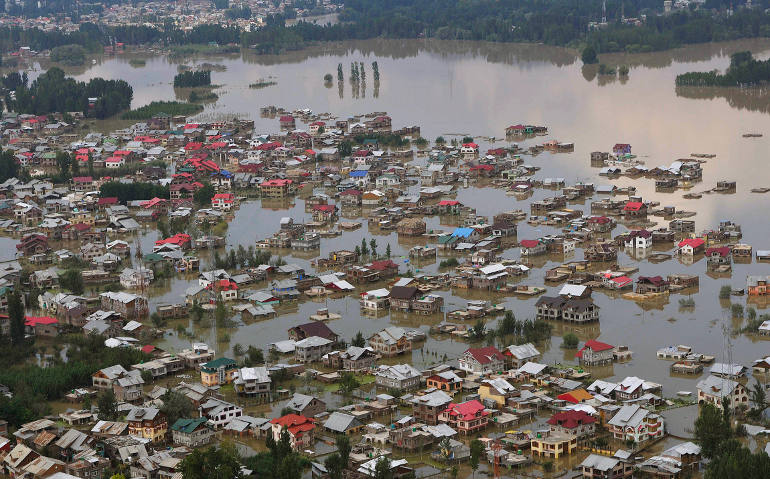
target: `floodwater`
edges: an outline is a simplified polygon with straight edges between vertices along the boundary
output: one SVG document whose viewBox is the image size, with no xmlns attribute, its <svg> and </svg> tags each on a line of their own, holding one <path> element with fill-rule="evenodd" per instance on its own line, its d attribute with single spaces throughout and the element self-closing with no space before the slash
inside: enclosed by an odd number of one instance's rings
<svg viewBox="0 0 770 479">
<path fill-rule="evenodd" d="M 525 161 L 542 168 L 535 178 L 564 177 L 568 184 L 580 181 L 636 187 L 643 198 L 695 212 L 696 231 L 715 228 L 721 219 L 730 219 L 743 226 L 743 241 L 758 249 L 770 249 L 769 228 L 764 213 L 770 205 L 770 196 L 749 193 L 750 188 L 770 185 L 767 172 L 769 139 L 741 137 L 742 132 L 770 133 L 770 93 L 757 90 L 675 88 L 674 79 L 678 73 L 727 68 L 730 53 L 749 49 L 762 60 L 770 56 L 769 41 L 752 41 L 690 47 L 669 52 L 629 56 L 613 55 L 600 59 L 610 65 L 630 65 L 630 76 L 623 80 L 597 75 L 597 66 L 583 67 L 575 51 L 540 45 L 511 45 L 464 42 L 374 40 L 327 46 L 280 56 L 235 55 L 171 61 L 165 57 L 149 58 L 145 67 L 132 67 L 126 57 L 104 57 L 84 71 L 72 71 L 80 81 L 98 77 L 126 79 L 134 88 L 133 106 L 175 98 L 171 82 L 179 64 L 220 63 L 227 69 L 211 73 L 220 100 L 208 105 L 198 118 L 239 115 L 255 119 L 257 132 L 278 132 L 278 119 L 259 118 L 259 107 L 270 105 L 327 112 L 339 117 L 387 110 L 395 127 L 419 125 L 425 138 L 456 135 L 475 135 L 482 151 L 491 146 L 505 146 L 504 127 L 518 123 L 543 124 L 549 127 L 549 136 L 522 142 L 526 146 L 549 139 L 575 143 L 574 152 L 525 157 Z M 695 308 L 681 311 L 675 294 L 665 304 L 643 308 L 635 303 L 595 291 L 594 300 L 601 308 L 600 324 L 576 329 L 581 340 L 593 338 L 615 345 L 627 345 L 634 353 L 632 361 L 595 371 L 597 376 L 616 378 L 634 375 L 663 384 L 664 396 L 671 397 L 681 390 L 694 391 L 698 377 L 671 377 L 668 362 L 655 359 L 655 350 L 666 345 L 689 344 L 697 351 L 747 365 L 770 352 L 770 344 L 759 338 L 739 335 L 726 340 L 722 331 L 740 326 L 741 320 L 730 319 L 730 301 L 718 301 L 718 289 L 724 284 L 743 289 L 747 274 L 769 274 L 767 263 L 734 264 L 732 276 L 716 279 L 707 276 L 704 258 L 688 266 L 674 259 L 657 264 L 620 254 L 618 263 L 640 267 L 639 275 L 663 275 L 680 272 L 701 275 Z M 222 341 L 222 333 L 183 322 L 194 337 L 217 343 L 217 352 L 226 353 L 235 344 L 263 346 L 286 338 L 286 329 L 306 321 L 321 306 L 343 315 L 329 326 L 348 340 L 360 329 L 366 336 L 390 324 L 427 329 L 444 318 L 394 314 L 374 319 L 360 316 L 356 294 L 319 303 L 306 300 L 291 307 L 281 307 L 277 319 L 252 323 L 228 331 L 230 341 Z M 684 200 L 682 191 L 656 194 L 653 180 L 621 178 L 611 181 L 598 175 L 598 169 L 590 167 L 589 152 L 610 150 L 614 143 L 628 143 L 648 167 L 665 165 L 696 152 L 717 154 L 704 165 L 703 182 L 694 186 L 694 192 L 712 188 L 719 179 L 737 180 L 737 194 L 704 196 L 699 200 Z M 293 216 L 296 221 L 311 220 L 300 198 L 261 209 L 259 199 L 242 204 L 230 224 L 227 246 L 250 245 L 277 230 L 282 216 Z M 502 210 L 529 209 L 530 201 L 554 195 L 556 191 L 536 190 L 533 197 L 521 202 L 499 190 L 473 186 L 457 190 L 456 199 L 489 217 Z M 369 230 L 365 223 L 362 228 L 332 239 L 322 239 L 321 257 L 333 249 L 352 248 L 364 238 L 376 238 L 380 252 L 389 243 L 398 262 L 416 242 L 399 240 L 395 234 Z M 468 343 L 432 335 L 410 358 L 417 367 L 460 355 Z M 366 63 L 367 87 L 355 97 L 348 80 L 339 87 L 336 79 L 337 64 L 342 63 L 347 78 L 352 60 Z M 552 341 L 539 345 L 548 363 L 573 361 L 574 352 L 561 349 L 561 335 L 576 328 L 556 324 Z M 182 293 L 196 278 L 177 278 L 154 289 L 152 304 L 182 301 Z M 535 300 L 492 295 L 488 298 L 513 310 L 518 318 L 533 318 Z M 463 307 L 466 299 L 486 296 L 474 291 L 441 291 L 451 310 Z M 521 283 L 543 286 L 544 271 L 564 261 L 550 256 Z M 554 228 L 520 223 L 518 240 L 559 232 Z M 169 333 L 161 346 L 181 350 L 191 339 Z M 309 267 L 311 257 L 283 252 L 285 260 Z M 255 91 L 247 85 L 268 76 L 278 84 Z M 434 217 L 426 219 L 429 229 L 450 229 Z M 375 87 L 370 63 L 377 60 L 381 79 Z M 155 232 L 142 236 L 143 251 L 150 250 Z M 570 206 L 590 213 L 590 200 Z M 504 258 L 519 258 L 518 248 L 504 251 Z M 327 72 L 336 78 L 329 89 L 322 80 Z M 419 267 L 425 272 L 436 272 L 437 263 Z M 746 297 L 733 297 L 731 301 L 746 305 Z M 560 286 L 548 286 L 548 294 L 555 294 Z M 583 258 L 580 251 L 565 260 Z M 766 304 L 758 304 L 759 314 L 765 312 Z M 663 227 L 662 218 L 649 217 Z M 621 225 L 613 233 L 625 231 Z"/>
</svg>

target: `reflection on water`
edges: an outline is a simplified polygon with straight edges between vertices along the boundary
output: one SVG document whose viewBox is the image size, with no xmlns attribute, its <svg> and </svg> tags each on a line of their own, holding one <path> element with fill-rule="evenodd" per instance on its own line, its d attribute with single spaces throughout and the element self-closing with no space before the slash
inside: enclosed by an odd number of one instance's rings
<svg viewBox="0 0 770 479">
<path fill-rule="evenodd" d="M 676 91 L 677 96 L 690 99 L 702 100 L 725 99 L 730 107 L 738 109 L 766 113 L 770 113 L 770 89 L 763 87 L 746 88 L 704 87 L 677 86 Z"/>
</svg>

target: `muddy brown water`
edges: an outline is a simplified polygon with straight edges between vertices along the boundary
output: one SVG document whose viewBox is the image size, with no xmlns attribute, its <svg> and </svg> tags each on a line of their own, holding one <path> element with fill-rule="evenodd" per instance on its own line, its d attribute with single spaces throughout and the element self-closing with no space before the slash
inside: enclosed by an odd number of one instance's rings
<svg viewBox="0 0 770 479">
<path fill-rule="evenodd" d="M 696 230 L 715 228 L 721 219 L 730 219 L 743 226 L 743 241 L 758 249 L 770 249 L 768 214 L 770 195 L 750 194 L 752 187 L 770 186 L 768 169 L 770 93 L 756 90 L 675 88 L 675 75 L 694 70 L 725 69 L 731 53 L 749 49 L 762 60 L 770 56 L 768 40 L 696 46 L 656 54 L 603 56 L 602 61 L 610 65 L 629 64 L 630 76 L 624 80 L 600 77 L 594 67 L 583 67 L 575 51 L 539 45 L 508 45 L 461 42 L 374 40 L 331 45 L 281 56 L 228 55 L 214 58 L 227 71 L 211 73 L 220 100 L 206 106 L 199 119 L 237 113 L 256 120 L 256 132 L 278 132 L 278 120 L 259 117 L 259 107 L 269 105 L 329 112 L 339 117 L 387 110 L 395 127 L 418 124 L 427 139 L 454 132 L 476 136 L 482 150 L 506 145 L 504 127 L 518 123 L 545 124 L 550 135 L 521 143 L 525 146 L 550 139 L 576 143 L 574 152 L 525 157 L 525 162 L 541 167 L 535 178 L 565 177 L 568 184 L 578 181 L 636 187 L 643 198 L 695 212 Z M 577 329 L 581 340 L 593 338 L 616 345 L 627 345 L 634 353 L 632 361 L 597 370 L 597 377 L 621 379 L 630 374 L 663 384 L 664 396 L 671 397 L 681 390 L 694 391 L 699 377 L 671 377 L 668 362 L 655 359 L 657 348 L 684 343 L 726 362 L 730 348 L 733 361 L 746 365 L 770 352 L 770 343 L 760 337 L 732 336 L 729 349 L 722 331 L 742 324 L 730 318 L 729 301 L 718 301 L 718 289 L 724 284 L 743 289 L 748 274 L 770 274 L 768 263 L 734 264 L 731 277 L 714 279 L 706 275 L 705 259 L 684 265 L 675 258 L 656 264 L 621 252 L 618 263 L 639 267 L 639 275 L 698 274 L 701 278 L 693 309 L 679 310 L 679 294 L 649 308 L 596 291 L 592 296 L 601 309 L 600 323 Z M 366 336 L 390 324 L 426 330 L 444 318 L 394 314 L 375 318 L 361 316 L 356 295 L 321 302 L 303 300 L 271 320 L 245 324 L 228 331 L 230 342 L 221 341 L 223 333 L 186 323 L 195 338 L 211 342 L 220 354 L 231 354 L 233 344 L 264 346 L 287 338 L 286 329 L 306 321 L 321 306 L 343 315 L 328 325 L 348 340 L 359 330 Z M 735 195 L 710 194 L 698 200 L 683 199 L 684 191 L 655 192 L 653 180 L 623 178 L 612 180 L 598 176 L 599 169 L 590 167 L 589 153 L 596 150 L 609 151 L 614 143 L 628 143 L 648 167 L 667 165 L 694 152 L 717 154 L 703 165 L 703 179 L 692 191 L 711 189 L 720 178 L 738 181 Z M 148 58 L 145 67 L 131 67 L 127 57 L 100 58 L 97 64 L 73 73 L 81 80 L 97 77 L 126 79 L 134 88 L 134 108 L 154 100 L 174 99 L 171 82 L 180 61 L 161 57 Z M 228 246 L 249 245 L 277 231 L 280 217 L 311 221 L 300 198 L 263 209 L 258 199 L 243 203 L 231 222 L 227 235 Z M 457 199 L 489 217 L 502 210 L 529 209 L 530 202 L 555 194 L 541 188 L 523 202 L 494 188 L 473 186 L 457 190 Z M 322 239 L 320 256 L 376 238 L 380 252 L 390 243 L 396 261 L 402 263 L 413 242 L 400 240 L 395 233 L 371 230 L 365 226 L 336 238 Z M 429 336 L 423 346 L 402 359 L 420 367 L 461 354 L 469 344 L 442 336 Z M 440 291 L 451 309 L 463 308 L 467 299 L 487 298 L 514 311 L 518 318 L 533 318 L 535 300 L 464 291 Z M 347 78 L 351 61 L 363 61 L 367 68 L 367 94 L 354 97 L 347 79 L 340 94 L 336 80 L 337 63 L 342 63 Z M 185 289 L 196 282 L 195 277 L 177 277 L 151 288 L 152 305 L 181 301 Z M 552 341 L 538 345 L 548 363 L 571 361 L 575 351 L 562 350 L 560 336 L 577 328 L 556 324 Z M 542 287 L 545 269 L 561 264 L 561 258 L 549 257 L 520 282 Z M 520 222 L 518 239 L 531 239 L 560 231 L 549 226 L 533 226 Z M 158 345 L 174 351 L 186 347 L 191 339 L 168 333 Z M 248 84 L 271 76 L 279 84 L 258 90 L 249 89 Z M 286 253 L 286 260 L 309 268 L 311 256 Z M 157 232 L 139 233 L 143 251 L 150 251 Z M 381 78 L 375 97 L 371 61 L 378 60 Z M 437 217 L 428 217 L 428 229 L 451 229 Z M 322 79 L 327 72 L 335 76 L 334 87 L 326 88 Z M 503 258 L 519 258 L 517 247 L 504 251 Z M 212 60 L 212 56 L 181 60 L 187 64 Z M 436 272 L 437 262 L 419 267 L 427 273 Z M 742 138 L 746 132 L 766 133 L 763 138 Z M 571 206 L 589 213 L 589 201 Z M 9 253 L 14 241 L 3 238 L 4 250 Z M 746 297 L 734 297 L 730 300 L 746 305 Z M 767 304 L 753 304 L 762 315 Z M 562 287 L 547 285 L 549 295 Z M 580 251 L 568 259 L 582 259 Z M 662 218 L 650 217 L 664 226 Z M 621 225 L 613 233 L 625 231 Z"/>
</svg>

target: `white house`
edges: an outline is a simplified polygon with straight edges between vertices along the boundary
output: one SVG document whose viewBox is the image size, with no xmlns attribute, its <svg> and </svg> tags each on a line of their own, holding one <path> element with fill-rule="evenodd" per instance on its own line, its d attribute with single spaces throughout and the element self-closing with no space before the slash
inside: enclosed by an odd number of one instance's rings
<svg viewBox="0 0 770 479">
<path fill-rule="evenodd" d="M 710 375 L 705 379 L 697 383 L 698 395 L 698 404 L 710 403 L 721 409 L 722 405 L 722 398 L 727 397 L 732 410 L 739 406 L 748 406 L 748 396 L 746 388 L 741 384 L 730 379 Z"/>
</svg>

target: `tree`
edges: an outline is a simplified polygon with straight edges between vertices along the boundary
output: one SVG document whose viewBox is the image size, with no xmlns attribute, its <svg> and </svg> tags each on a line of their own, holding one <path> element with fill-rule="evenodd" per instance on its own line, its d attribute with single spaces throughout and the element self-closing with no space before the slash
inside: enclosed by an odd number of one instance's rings
<svg viewBox="0 0 770 479">
<path fill-rule="evenodd" d="M 0 155 L 0 182 L 4 182 L 5 180 L 19 176 L 19 166 L 14 156 L 14 152 L 8 149 L 1 152 Z"/>
<path fill-rule="evenodd" d="M 369 248 L 365 239 L 363 237 L 360 248 L 361 252 L 362 255 L 367 256 L 369 253 Z"/>
<path fill-rule="evenodd" d="M 593 64 L 598 63 L 597 53 L 594 47 L 589 45 L 583 49 L 581 57 L 583 64 Z"/>
<path fill-rule="evenodd" d="M 358 388 L 360 386 L 360 382 L 356 378 L 353 373 L 345 372 L 342 376 L 340 380 L 339 390 L 346 394 L 347 394 Z"/>
<path fill-rule="evenodd" d="M 84 291 L 84 284 L 82 274 L 79 269 L 69 269 L 60 275 L 60 285 L 61 287 L 70 291 L 76 295 L 81 295 Z"/>
<path fill-rule="evenodd" d="M 770 470 L 770 457 L 764 451 L 760 450 L 756 453 L 752 453 L 748 448 L 735 439 L 729 439 L 724 441 L 720 444 L 716 454 L 706 467 L 705 479 L 739 478 L 744 479 L 758 479 L 767 477 L 767 471 Z"/>
<path fill-rule="evenodd" d="M 116 420 L 118 416 L 117 403 L 115 395 L 112 389 L 108 388 L 101 392 L 97 399 L 98 415 L 99 419 L 111 421 Z"/>
<path fill-rule="evenodd" d="M 344 80 L 344 75 L 343 68 L 341 63 L 339 63 L 337 69 L 337 78 L 338 82 L 343 82 Z"/>
<path fill-rule="evenodd" d="M 343 471 L 345 467 L 342 461 L 341 457 L 339 453 L 335 452 L 329 456 L 325 459 L 324 464 L 328 472 L 330 479 L 342 479 Z"/>
<path fill-rule="evenodd" d="M 480 318 L 471 329 L 470 333 L 473 338 L 478 340 L 483 339 L 486 334 L 486 329 L 483 321 Z"/>
<path fill-rule="evenodd" d="M 579 342 L 578 338 L 575 334 L 570 332 L 563 336 L 563 347 L 569 349 L 574 349 L 578 346 Z"/>
<path fill-rule="evenodd" d="M 265 363 L 264 356 L 262 349 L 257 348 L 251 345 L 247 349 L 246 354 L 245 363 L 247 367 L 252 367 L 256 365 Z"/>
<path fill-rule="evenodd" d="M 347 435 L 341 434 L 336 437 L 336 446 L 342 460 L 344 467 L 348 467 L 347 466 L 352 448 L 350 441 L 350 439 Z"/>
<path fill-rule="evenodd" d="M 386 248 L 385 253 L 387 258 L 390 259 L 392 254 L 390 242 L 386 246 Z"/>
<path fill-rule="evenodd" d="M 239 458 L 231 452 L 222 447 L 218 448 L 212 446 L 206 449 L 196 449 L 181 462 L 179 468 L 182 472 L 184 479 L 241 479 L 243 475 L 240 468 Z"/>
<path fill-rule="evenodd" d="M 196 203 L 201 206 L 206 206 L 211 204 L 211 200 L 215 193 L 215 189 L 210 183 L 206 182 L 203 186 L 194 192 L 193 198 Z"/>
<path fill-rule="evenodd" d="M 480 463 L 480 459 L 484 452 L 485 448 L 483 443 L 477 439 L 473 439 L 470 444 L 470 456 L 469 463 L 473 472 L 473 477 L 475 477 L 475 473 L 478 468 Z"/>
<path fill-rule="evenodd" d="M 326 83 L 330 83 L 333 81 L 333 77 L 332 74 L 328 73 L 324 75 L 324 82 Z"/>
<path fill-rule="evenodd" d="M 169 426 L 173 425 L 179 418 L 191 418 L 196 411 L 194 405 L 186 395 L 170 390 L 161 397 L 163 404 L 159 410 L 167 416 L 167 421 Z"/>
<path fill-rule="evenodd" d="M 352 339 L 351 344 L 353 346 L 359 347 L 363 348 L 365 346 L 366 342 L 366 341 L 361 331 L 358 331 L 354 338 Z"/>
<path fill-rule="evenodd" d="M 764 410 L 766 402 L 766 393 L 765 389 L 762 384 L 760 384 L 758 380 L 755 380 L 755 384 L 751 390 L 751 401 L 757 411 L 761 411 Z"/>
<path fill-rule="evenodd" d="M 56 153 L 55 159 L 58 169 L 59 174 L 62 179 L 66 179 L 70 177 L 70 168 L 72 160 L 70 156 L 67 152 L 60 151 Z"/>
<path fill-rule="evenodd" d="M 375 238 L 372 238 L 369 243 L 371 250 L 371 252 L 372 256 L 376 257 L 377 255 L 377 243 Z"/>
<path fill-rule="evenodd" d="M 377 461 L 375 465 L 374 479 L 393 479 L 393 473 L 391 467 L 391 462 L 389 458 L 385 456 L 381 456 Z"/>
<path fill-rule="evenodd" d="M 12 345 L 19 345 L 24 342 L 25 332 L 25 309 L 20 296 L 16 291 L 8 293 L 8 310 L 10 329 L 10 337 Z"/>
<path fill-rule="evenodd" d="M 729 423 L 725 423 L 723 416 L 717 407 L 710 403 L 704 403 L 701 407 L 699 415 L 695 422 L 694 434 L 696 441 L 701 445 L 703 457 L 711 458 L 715 455 L 721 441 L 729 439 L 731 432 L 729 427 Z"/>
</svg>

